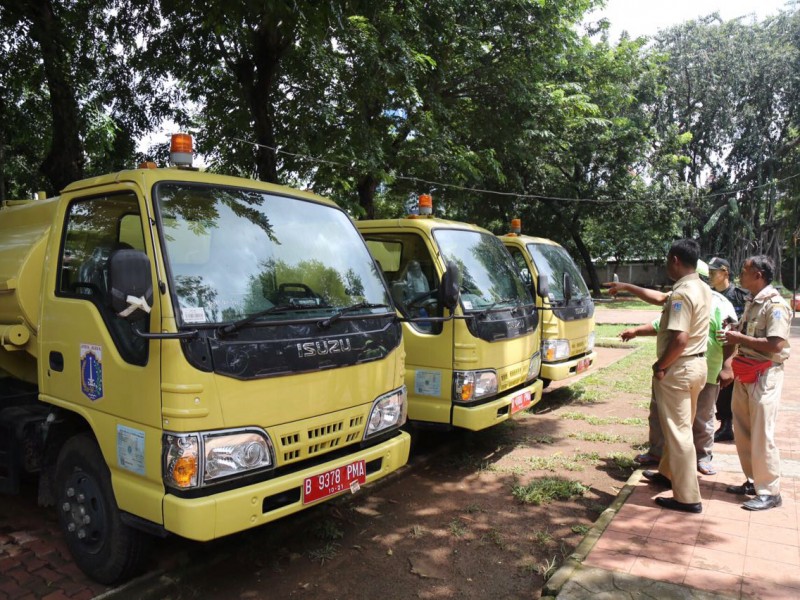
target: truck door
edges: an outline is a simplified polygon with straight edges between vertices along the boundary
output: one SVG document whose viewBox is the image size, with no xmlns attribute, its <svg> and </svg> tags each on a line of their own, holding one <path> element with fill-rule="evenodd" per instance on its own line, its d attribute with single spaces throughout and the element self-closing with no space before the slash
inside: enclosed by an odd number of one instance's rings
<svg viewBox="0 0 800 600">
<path fill-rule="evenodd" d="M 118 249 L 131 248 L 149 253 L 152 272 L 154 262 L 143 210 L 143 201 L 134 191 L 117 188 L 114 192 L 72 197 L 62 210 L 64 229 L 51 240 L 49 252 L 51 268 L 45 278 L 40 337 L 40 391 L 52 403 L 61 405 L 83 416 L 90 424 L 112 472 L 121 468 L 126 474 L 145 475 L 146 470 L 153 480 L 160 478 L 160 457 L 154 449 L 159 447 L 161 410 L 159 376 L 160 342 L 144 340 L 134 332 L 157 330 L 160 317 L 157 291 L 150 315 L 139 309 L 136 321 L 121 319 L 112 311 L 108 288 L 108 260 Z M 152 449 L 145 454 L 145 443 Z"/>
<path fill-rule="evenodd" d="M 443 307 L 438 306 L 437 290 L 440 281 L 436 268 L 436 257 L 421 235 L 414 233 L 381 233 L 363 232 L 368 246 L 381 267 L 394 300 L 403 315 L 415 320 L 410 323 L 404 323 L 403 334 L 406 357 L 406 380 L 409 402 L 409 419 L 437 423 L 451 423 L 452 393 L 453 323 L 424 321 L 425 316 L 440 317 L 444 315 Z"/>
</svg>

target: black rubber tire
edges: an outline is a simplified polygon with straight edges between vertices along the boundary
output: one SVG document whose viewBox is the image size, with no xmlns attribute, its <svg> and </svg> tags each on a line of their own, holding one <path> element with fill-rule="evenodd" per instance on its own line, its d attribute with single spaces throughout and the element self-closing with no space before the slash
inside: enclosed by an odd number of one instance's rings
<svg viewBox="0 0 800 600">
<path fill-rule="evenodd" d="M 541 378 L 543 385 L 543 389 L 547 389 L 550 385 L 551 384 L 551 380 L 549 379 Z"/>
<path fill-rule="evenodd" d="M 90 435 L 82 434 L 69 439 L 61 449 L 56 466 L 56 478 L 57 508 L 61 527 L 74 561 L 85 574 L 97 582 L 108 585 L 119 583 L 137 575 L 143 565 L 150 536 L 124 524 L 112 490 L 109 471 L 95 440 Z M 83 520 L 88 516 L 89 522 Z"/>
</svg>

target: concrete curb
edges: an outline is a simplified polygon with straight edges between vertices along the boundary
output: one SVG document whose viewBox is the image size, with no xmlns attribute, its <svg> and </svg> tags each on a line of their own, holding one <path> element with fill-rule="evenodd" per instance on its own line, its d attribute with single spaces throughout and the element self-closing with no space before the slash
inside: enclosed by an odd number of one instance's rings
<svg viewBox="0 0 800 600">
<path fill-rule="evenodd" d="M 572 576 L 575 570 L 582 565 L 587 556 L 618 512 L 631 494 L 641 479 L 642 469 L 637 469 L 629 478 L 610 506 L 604 510 L 595 522 L 593 526 L 572 554 L 567 558 L 562 566 L 546 581 L 542 590 L 542 600 L 550 597 L 555 598 Z"/>
</svg>

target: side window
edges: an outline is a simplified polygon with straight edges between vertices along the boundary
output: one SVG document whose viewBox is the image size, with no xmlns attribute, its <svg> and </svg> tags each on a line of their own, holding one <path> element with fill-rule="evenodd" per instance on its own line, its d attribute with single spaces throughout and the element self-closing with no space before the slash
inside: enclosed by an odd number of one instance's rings
<svg viewBox="0 0 800 600">
<path fill-rule="evenodd" d="M 132 192 L 106 196 L 97 196 L 73 201 L 68 208 L 60 264 L 60 276 L 57 285 L 57 295 L 82 298 L 92 303 L 98 308 L 121 355 L 129 362 L 136 364 L 147 364 L 147 342 L 135 334 L 134 329 L 145 331 L 149 329 L 149 319 L 145 316 L 139 321 L 130 322 L 116 316 L 110 307 L 108 267 L 109 257 L 116 251 L 122 249 L 144 250 L 144 235 L 137 197 Z"/>
<path fill-rule="evenodd" d="M 444 313 L 438 305 L 438 279 L 430 254 L 421 237 L 415 234 L 373 234 L 366 240 L 369 250 L 380 265 L 390 289 L 393 300 L 404 315 L 416 320 L 410 324 L 415 328 L 426 333 L 440 333 L 442 329 L 442 322 L 425 321 L 423 317 L 430 316 L 441 317 Z"/>
<path fill-rule="evenodd" d="M 516 248 L 508 248 L 517 266 L 522 280 L 525 284 L 530 285 L 532 282 L 532 277 L 527 265 L 525 258 L 520 250 Z"/>
</svg>

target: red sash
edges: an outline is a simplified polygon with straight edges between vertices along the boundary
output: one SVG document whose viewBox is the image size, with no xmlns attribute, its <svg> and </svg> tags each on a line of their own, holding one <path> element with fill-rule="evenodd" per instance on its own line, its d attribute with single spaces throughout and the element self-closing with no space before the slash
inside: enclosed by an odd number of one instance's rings
<svg viewBox="0 0 800 600">
<path fill-rule="evenodd" d="M 767 371 L 773 364 L 771 360 L 762 360 L 754 358 L 750 358 L 740 355 L 736 355 L 732 362 L 732 367 L 735 379 L 743 383 L 755 383 L 761 374 Z"/>
</svg>

